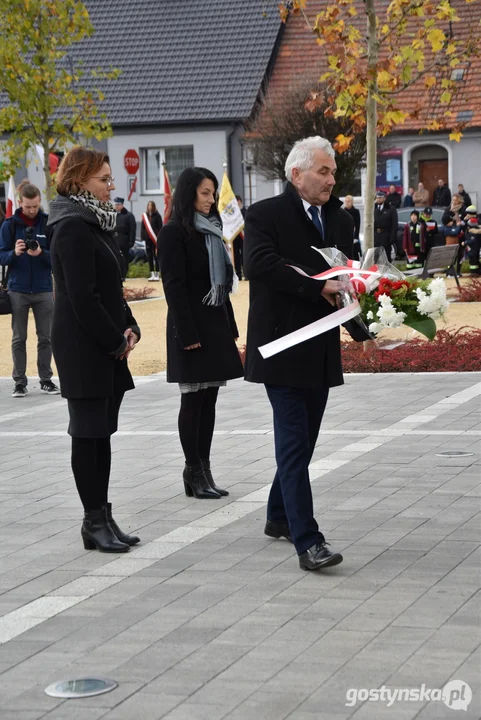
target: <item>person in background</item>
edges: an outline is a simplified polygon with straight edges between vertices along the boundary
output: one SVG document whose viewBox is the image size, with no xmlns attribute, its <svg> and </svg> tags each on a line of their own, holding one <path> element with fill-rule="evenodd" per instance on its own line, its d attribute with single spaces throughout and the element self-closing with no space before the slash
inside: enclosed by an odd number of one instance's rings
<svg viewBox="0 0 481 720">
<path fill-rule="evenodd" d="M 465 242 L 468 253 L 469 267 L 470 274 L 474 276 L 480 274 L 481 227 L 479 221 L 476 208 L 473 204 L 466 208 L 464 219 L 465 225 Z"/>
<path fill-rule="evenodd" d="M 167 382 L 179 383 L 181 398 L 178 420 L 179 436 L 185 458 L 183 481 L 186 495 L 201 499 L 217 499 L 229 493 L 216 485 L 211 472 L 210 455 L 215 423 L 215 414 L 219 388 L 226 385 L 226 381 L 243 375 L 243 369 L 235 341 L 239 335 L 229 297 L 234 288 L 234 268 L 223 240 L 221 220 L 217 208 L 218 181 L 212 172 L 203 167 L 186 168 L 178 179 L 173 197 L 173 212 L 171 220 L 162 228 L 158 240 L 158 252 L 164 291 L 168 307 L 167 324 Z"/>
<path fill-rule="evenodd" d="M 140 338 L 140 330 L 123 296 L 121 263 L 122 258 L 111 232 L 116 225 L 116 213 L 110 201 L 110 192 L 115 189 L 108 156 L 103 152 L 78 146 L 73 148 L 62 160 L 57 177 L 57 197 L 51 202 L 48 222 L 56 292 L 52 333 L 53 350 L 60 377 L 63 397 L 67 398 L 70 421 L 68 431 L 71 437 L 71 464 L 76 486 L 85 512 L 81 532 L 84 548 L 112 553 L 124 553 L 140 539 L 123 532 L 113 518 L 108 498 L 111 462 L 111 435 L 117 431 L 118 416 L 124 393 L 135 387 L 126 360 Z"/>
<path fill-rule="evenodd" d="M 41 211 L 41 194 L 38 188 L 25 180 L 17 188 L 20 206 L 11 218 L 6 219 L 3 223 L 0 232 L 0 264 L 9 267 L 8 287 L 12 310 L 12 345 L 14 390 L 13 397 L 22 399 L 27 393 L 28 380 L 26 375 L 27 361 L 26 346 L 28 326 L 29 310 L 33 312 L 38 341 L 37 346 L 37 363 L 41 391 L 54 396 L 61 392 L 51 379 L 53 375 L 51 365 L 52 354 L 51 339 L 51 331 L 53 308 L 53 294 L 50 252 L 46 235 L 47 215 Z"/>
<path fill-rule="evenodd" d="M 410 217 L 410 222 L 404 226 L 403 239 L 403 248 L 408 258 L 407 269 L 423 267 L 425 256 L 425 224 L 420 221 L 420 213 L 416 210 L 412 210 Z"/>
<path fill-rule="evenodd" d="M 4 210 L 2 203 L 0 203 L 0 230 L 3 223 L 6 218 Z"/>
<path fill-rule="evenodd" d="M 244 275 L 243 260 L 243 253 L 244 233 L 243 231 L 238 234 L 234 240 L 233 245 L 234 266 L 236 274 L 239 280 L 242 280 Z M 246 211 L 243 205 L 243 201 L 241 195 L 236 195 L 236 199 L 244 219 L 245 220 Z"/>
<path fill-rule="evenodd" d="M 374 223 L 374 247 L 382 247 L 386 250 L 387 259 L 391 262 L 391 249 L 394 245 L 396 252 L 396 258 L 400 254 L 397 245 L 398 218 L 396 209 L 389 206 L 386 202 L 386 194 L 381 191 L 377 191 L 375 200 Z"/>
<path fill-rule="evenodd" d="M 444 182 L 443 178 L 439 178 L 437 183 L 437 187 L 433 193 L 433 206 L 438 207 L 442 207 L 446 208 L 451 202 L 451 192 L 448 186 Z"/>
<path fill-rule="evenodd" d="M 118 197 L 114 197 L 114 208 L 117 213 L 116 224 L 113 234 L 123 258 L 122 269 L 123 267 L 123 280 L 126 277 L 130 260 L 130 250 L 135 246 L 136 232 L 136 223 L 134 215 L 124 207 L 124 198 Z"/>
<path fill-rule="evenodd" d="M 157 253 L 157 238 L 163 224 L 160 213 L 157 210 L 154 201 L 149 201 L 147 205 L 146 212 L 142 214 L 141 239 L 145 242 L 145 246 L 149 264 L 150 275 L 149 282 L 155 281 L 159 281 L 159 267 Z"/>
<path fill-rule="evenodd" d="M 471 199 L 469 195 L 465 190 L 463 184 L 458 184 L 458 194 L 462 197 L 464 205 L 467 207 L 471 205 L 472 203 Z"/>
<path fill-rule="evenodd" d="M 359 260 L 362 256 L 362 250 L 359 237 L 360 235 L 360 211 L 355 207 L 352 195 L 346 195 L 344 202 L 343 207 L 351 216 L 354 222 L 354 241 L 352 255 L 352 259 Z"/>
<path fill-rule="evenodd" d="M 452 198 L 449 208 L 445 208 L 453 212 L 458 214 L 463 219 L 466 208 L 462 195 L 458 193 L 455 193 Z"/>
<path fill-rule="evenodd" d="M 390 185 L 389 192 L 386 197 L 386 202 L 390 207 L 394 207 L 396 209 L 400 209 L 402 201 L 402 196 L 397 191 L 395 185 Z"/>
<path fill-rule="evenodd" d="M 408 189 L 408 193 L 405 195 L 403 203 L 403 207 L 414 207 L 415 203 L 413 197 L 414 193 L 414 189 L 413 187 L 409 187 Z"/>
<path fill-rule="evenodd" d="M 413 194 L 414 207 L 424 207 L 428 205 L 429 201 L 429 192 L 424 186 L 422 182 L 419 182 L 417 190 Z"/>
<path fill-rule="evenodd" d="M 425 246 L 424 251 L 424 257 L 426 257 L 432 247 L 437 247 L 440 243 L 440 236 L 437 221 L 433 219 L 433 212 L 431 207 L 426 206 L 420 216 L 420 220 L 424 227 Z"/>
<path fill-rule="evenodd" d="M 458 277 L 462 277 L 461 270 L 465 250 L 464 233 L 465 223 L 458 215 L 448 209 L 443 215 L 440 231 L 442 237 L 445 245 L 458 245 L 458 252 L 456 260 L 456 270 Z M 449 275 L 454 275 L 453 271 L 450 271 Z"/>
</svg>

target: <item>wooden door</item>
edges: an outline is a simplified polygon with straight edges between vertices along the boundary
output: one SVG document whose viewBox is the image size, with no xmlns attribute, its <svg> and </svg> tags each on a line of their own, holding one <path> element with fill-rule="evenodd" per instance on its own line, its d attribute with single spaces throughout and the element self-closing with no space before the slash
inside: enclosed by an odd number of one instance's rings
<svg viewBox="0 0 481 720">
<path fill-rule="evenodd" d="M 447 186 L 448 184 L 448 159 L 444 160 L 422 160 L 418 161 L 419 171 L 419 181 L 423 183 L 425 188 L 429 191 L 429 201 L 432 205 L 434 191 L 437 186 L 438 179 L 442 178 Z"/>
</svg>

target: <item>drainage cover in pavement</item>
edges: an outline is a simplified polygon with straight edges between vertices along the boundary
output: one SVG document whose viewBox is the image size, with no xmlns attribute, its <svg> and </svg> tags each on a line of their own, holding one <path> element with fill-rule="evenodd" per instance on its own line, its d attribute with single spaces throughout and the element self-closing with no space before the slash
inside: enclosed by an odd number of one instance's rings
<svg viewBox="0 0 481 720">
<path fill-rule="evenodd" d="M 45 689 L 46 694 L 53 697 L 66 698 L 76 698 L 96 696 L 110 691 L 116 688 L 118 685 L 116 681 L 105 678 L 93 678 L 87 677 L 78 679 L 63 681 L 54 683 Z"/>
<path fill-rule="evenodd" d="M 443 457 L 463 457 L 472 456 L 475 454 L 471 452 L 459 451 L 445 451 L 447 452 L 436 453 L 436 456 Z"/>
</svg>

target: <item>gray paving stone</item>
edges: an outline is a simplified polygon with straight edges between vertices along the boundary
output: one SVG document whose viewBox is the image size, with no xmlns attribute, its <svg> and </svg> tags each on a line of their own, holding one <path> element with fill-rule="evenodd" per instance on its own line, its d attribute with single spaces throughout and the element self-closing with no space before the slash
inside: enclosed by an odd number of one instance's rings
<svg viewBox="0 0 481 720">
<path fill-rule="evenodd" d="M 465 432 L 473 428 L 480 431 L 478 394 L 463 402 L 442 404 L 444 399 L 476 387 L 481 374 L 349 376 L 344 387 L 333 390 L 313 462 L 313 495 L 320 526 L 345 559 L 343 564 L 325 573 L 300 573 L 292 545 L 264 537 L 264 503 L 249 505 L 243 499 L 270 484 L 274 471 L 271 415 L 263 388 L 234 381 L 220 395 L 212 461 L 216 479 L 231 490 L 231 495 L 214 506 L 185 497 L 180 477 L 183 460 L 176 430 L 178 392 L 160 377 L 141 381 L 136 392 L 126 395 L 119 429 L 133 434 L 113 437 L 112 498 L 119 523 L 140 533 L 143 543 L 121 559 L 83 550 L 78 536 L 82 515 L 70 473 L 68 437 L 4 436 L 1 430 L 52 428 L 63 432 L 66 422 L 65 401 L 45 403 L 33 390 L 24 409 L 2 394 L 11 381 L 0 380 L 3 414 L 0 418 L 0 613 L 25 612 L 31 602 L 86 592 L 93 595 L 57 615 L 45 618 L 0 647 L 0 717 L 31 720 L 42 717 L 63 720 L 190 718 L 341 720 L 345 718 L 409 720 L 414 718 L 443 720 L 444 705 L 426 706 L 399 702 L 388 709 L 378 702 L 345 707 L 347 688 L 419 686 L 419 681 L 440 682 L 457 676 L 479 686 L 480 608 L 480 488 L 479 437 Z M 43 694 L 43 688 L 57 677 L 93 673 L 116 677 L 120 688 L 102 697 L 58 703 Z M 189 544 L 173 544 L 166 557 L 156 555 L 170 533 L 182 541 L 191 522 L 195 528 L 211 524 L 213 531 Z M 445 447 L 475 452 L 468 460 L 437 458 L 435 452 Z M 227 524 L 213 522 L 219 508 L 228 508 Z M 361 429 L 353 401 L 365 409 Z M 334 458 L 345 464 L 322 475 Z M 415 406 L 420 422 L 404 422 Z M 169 435 L 141 435 L 153 429 L 169 431 Z M 408 433 L 398 436 L 386 435 L 387 428 Z M 480 704 L 477 695 L 466 716 Z"/>
</svg>

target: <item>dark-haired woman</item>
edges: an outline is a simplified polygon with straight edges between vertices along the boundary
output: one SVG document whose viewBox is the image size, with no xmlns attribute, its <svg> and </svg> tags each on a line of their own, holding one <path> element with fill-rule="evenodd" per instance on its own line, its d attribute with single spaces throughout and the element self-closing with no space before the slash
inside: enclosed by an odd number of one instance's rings
<svg viewBox="0 0 481 720">
<path fill-rule="evenodd" d="M 157 255 L 157 238 L 163 224 L 161 216 L 156 207 L 154 201 L 149 201 L 147 205 L 146 212 L 142 214 L 141 238 L 145 243 L 146 251 L 149 264 L 150 276 L 148 282 L 159 281 L 159 267 Z"/>
<path fill-rule="evenodd" d="M 140 331 L 123 297 L 122 280 L 122 257 L 111 234 L 116 224 L 116 212 L 110 201 L 110 192 L 115 189 L 108 157 L 105 153 L 76 146 L 63 159 L 57 175 L 57 198 L 51 202 L 48 223 L 50 233 L 52 266 L 56 287 L 52 333 L 52 347 L 61 382 L 62 395 L 67 398 L 70 420 L 68 431 L 72 438 L 71 464 L 77 488 L 85 513 L 81 533 L 85 549 L 97 549 L 103 552 L 124 553 L 140 539 L 122 532 L 112 516 L 112 508 L 108 498 L 111 458 L 110 436 L 116 432 L 119 409 L 125 392 L 135 387 L 126 360 L 140 338 Z"/>
<path fill-rule="evenodd" d="M 179 177 L 173 198 L 172 219 L 160 232 L 158 242 L 159 261 L 166 300 L 168 305 L 167 328 L 167 381 L 180 383 L 181 403 L 178 422 L 180 440 L 185 457 L 184 484 L 186 495 L 202 499 L 216 499 L 229 493 L 216 485 L 210 469 L 210 453 L 215 421 L 215 410 L 219 387 L 225 385 L 227 380 L 242 376 L 243 371 L 235 341 L 239 337 L 229 296 L 233 289 L 235 276 L 231 260 L 222 239 L 222 226 L 215 202 L 218 185 L 217 179 L 209 170 L 202 168 L 187 168 Z"/>
</svg>

